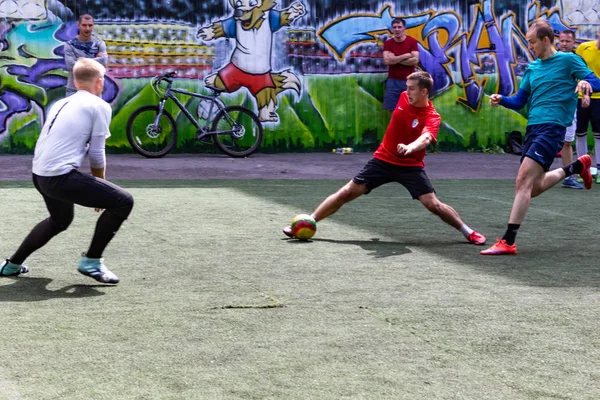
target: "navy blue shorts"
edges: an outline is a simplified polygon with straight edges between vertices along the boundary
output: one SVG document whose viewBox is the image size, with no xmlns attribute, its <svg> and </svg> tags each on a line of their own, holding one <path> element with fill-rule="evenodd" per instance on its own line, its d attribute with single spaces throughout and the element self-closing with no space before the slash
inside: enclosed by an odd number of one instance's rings
<svg viewBox="0 0 600 400">
<path fill-rule="evenodd" d="M 427 175 L 422 167 L 399 166 L 374 158 L 373 157 L 353 179 L 353 182 L 357 184 L 365 184 L 367 188 L 366 195 L 374 189 L 384 184 L 391 182 L 397 182 L 404 186 L 409 192 L 413 199 L 417 199 L 421 196 L 430 193 L 436 193 Z"/>
<path fill-rule="evenodd" d="M 566 127 L 552 123 L 526 126 L 526 138 L 523 147 L 523 154 L 521 161 L 526 157 L 530 158 L 540 164 L 546 172 L 550 169 L 556 155 L 562 148 L 566 132 Z"/>
<path fill-rule="evenodd" d="M 407 84 L 405 80 L 399 80 L 388 78 L 385 83 L 385 91 L 382 109 L 387 110 L 391 111 L 395 110 L 397 104 L 399 100 L 401 93 L 407 90 Z"/>
<path fill-rule="evenodd" d="M 585 108 L 581 108 L 581 99 L 579 99 L 577 109 L 577 122 L 576 133 L 578 136 L 582 136 L 586 135 L 588 131 L 588 127 L 591 122 L 592 132 L 596 133 L 600 133 L 600 99 L 591 99 L 589 107 Z"/>
</svg>

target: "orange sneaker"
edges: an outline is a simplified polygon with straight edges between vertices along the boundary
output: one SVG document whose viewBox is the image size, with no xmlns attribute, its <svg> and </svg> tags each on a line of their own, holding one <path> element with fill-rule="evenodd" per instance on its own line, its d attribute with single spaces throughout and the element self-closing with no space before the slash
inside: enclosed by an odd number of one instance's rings
<svg viewBox="0 0 600 400">
<path fill-rule="evenodd" d="M 585 188 L 589 190 L 592 186 L 593 180 L 590 169 L 592 161 L 590 156 L 587 154 L 578 158 L 578 159 L 583 165 L 583 169 L 580 174 L 581 179 L 582 178 Z"/>
<path fill-rule="evenodd" d="M 484 245 L 486 242 L 486 237 L 475 231 L 474 231 L 468 236 L 467 240 L 471 243 L 477 245 Z"/>
<path fill-rule="evenodd" d="M 516 244 L 508 245 L 504 239 L 497 238 L 497 242 L 491 247 L 487 249 L 480 252 L 481 255 L 513 255 L 517 254 Z"/>
</svg>

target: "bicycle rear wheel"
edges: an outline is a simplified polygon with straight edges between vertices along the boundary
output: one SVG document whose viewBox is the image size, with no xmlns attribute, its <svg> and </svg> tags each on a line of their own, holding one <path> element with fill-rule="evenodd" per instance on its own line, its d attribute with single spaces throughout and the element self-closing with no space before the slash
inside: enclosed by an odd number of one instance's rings
<svg viewBox="0 0 600 400">
<path fill-rule="evenodd" d="M 261 123 L 257 116 L 250 110 L 242 106 L 229 106 L 220 111 L 216 116 L 214 120 L 212 129 L 215 133 L 214 137 L 215 143 L 220 150 L 232 157 L 247 157 L 256 151 L 262 142 L 263 134 L 263 128 Z"/>
<path fill-rule="evenodd" d="M 144 106 L 135 111 L 130 117 L 127 124 L 127 138 L 133 149 L 138 153 L 149 158 L 158 158 L 167 154 L 175 145 L 177 137 L 176 125 L 172 116 L 165 110 L 155 126 L 154 122 L 159 110 L 159 106 Z"/>
</svg>

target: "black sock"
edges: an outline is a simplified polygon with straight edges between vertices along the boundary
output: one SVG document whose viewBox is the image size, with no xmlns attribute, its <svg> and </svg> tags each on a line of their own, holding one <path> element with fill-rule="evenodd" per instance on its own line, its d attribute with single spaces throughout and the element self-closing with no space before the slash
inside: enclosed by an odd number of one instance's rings
<svg viewBox="0 0 600 400">
<path fill-rule="evenodd" d="M 576 161 L 564 167 L 563 168 L 566 177 L 570 176 L 574 174 L 580 174 L 583 169 L 583 165 L 580 160 L 576 160 Z"/>
<path fill-rule="evenodd" d="M 510 224 L 509 222 L 507 230 L 503 237 L 503 238 L 506 242 L 509 245 L 513 245 L 515 242 L 517 233 L 520 226 L 520 224 Z"/>
</svg>

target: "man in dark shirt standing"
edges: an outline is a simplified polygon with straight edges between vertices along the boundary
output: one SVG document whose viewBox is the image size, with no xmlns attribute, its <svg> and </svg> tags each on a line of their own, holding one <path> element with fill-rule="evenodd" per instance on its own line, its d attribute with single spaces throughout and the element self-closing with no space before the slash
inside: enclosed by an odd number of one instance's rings
<svg viewBox="0 0 600 400">
<path fill-rule="evenodd" d="M 383 104 L 383 109 L 393 111 L 397 104 L 401 93 L 407 89 L 406 82 L 408 76 L 415 71 L 415 67 L 419 62 L 418 42 L 413 38 L 406 35 L 406 31 L 405 22 L 399 18 L 395 18 L 392 22 L 392 29 L 393 37 L 385 41 L 383 54 L 384 64 L 389 65 L 388 76 L 385 85 L 385 92 Z"/>
</svg>

